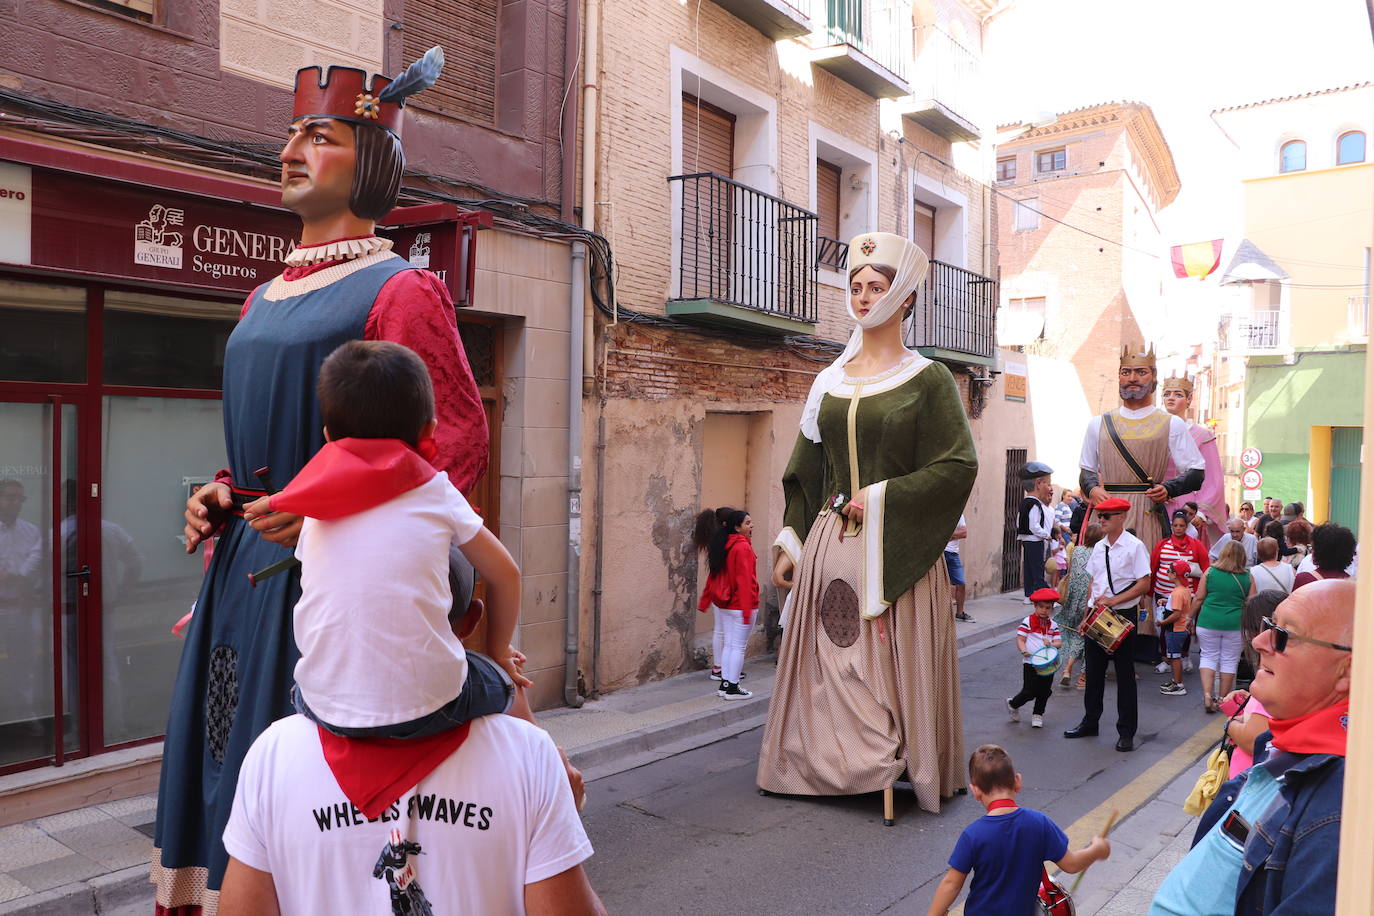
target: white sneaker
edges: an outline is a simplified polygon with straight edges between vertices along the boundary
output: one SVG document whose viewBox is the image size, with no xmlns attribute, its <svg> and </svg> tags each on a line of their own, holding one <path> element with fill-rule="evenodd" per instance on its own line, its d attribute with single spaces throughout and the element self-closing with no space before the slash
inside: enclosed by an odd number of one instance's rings
<svg viewBox="0 0 1374 916">
<path fill-rule="evenodd" d="M 1165 673 L 1169 671 L 1170 667 L 1169 663 L 1165 661 L 1161 661 L 1155 668 L 1156 673 Z"/>
<path fill-rule="evenodd" d="M 1030 724 L 1032 728 L 1043 728 L 1043 720 L 1041 715 L 1036 714 L 1032 714 Z"/>
<path fill-rule="evenodd" d="M 1011 698 L 1007 698 L 1006 702 L 1006 706 L 1009 716 L 1011 722 L 1020 722 L 1020 710 L 1012 705 Z"/>
<path fill-rule="evenodd" d="M 1192 673 L 1194 670 L 1194 666 L 1190 658 L 1184 661 L 1183 669 L 1185 673 Z"/>
<path fill-rule="evenodd" d="M 1032 603 L 1029 597 L 1023 597 L 1023 602 L 1022 600 L 1023 605 L 1029 605 Z"/>
</svg>

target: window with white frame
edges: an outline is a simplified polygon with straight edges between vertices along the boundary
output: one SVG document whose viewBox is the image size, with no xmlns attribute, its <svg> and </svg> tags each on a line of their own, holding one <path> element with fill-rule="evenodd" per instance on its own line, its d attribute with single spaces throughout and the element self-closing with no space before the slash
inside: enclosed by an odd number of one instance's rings
<svg viewBox="0 0 1374 916">
<path fill-rule="evenodd" d="M 1291 140 L 1281 145 L 1279 169 L 1283 173 L 1306 170 L 1307 146 L 1303 140 Z"/>
<path fill-rule="evenodd" d="M 818 216 L 817 261 L 821 269 L 821 279 L 832 285 L 844 285 L 848 257 L 847 240 L 874 227 L 877 219 L 876 200 L 872 187 L 876 166 L 876 152 L 812 122 L 810 132 L 813 155 L 812 165 L 811 208 Z"/>
<path fill-rule="evenodd" d="M 1060 149 L 1040 151 L 1036 153 L 1036 172 L 1042 174 L 1063 171 L 1066 167 L 1066 148 L 1058 148 Z"/>
<path fill-rule="evenodd" d="M 1034 230 L 1040 228 L 1040 213 L 1038 207 L 1038 198 L 1031 197 L 1014 202 L 1013 226 L 1015 231 Z"/>
<path fill-rule="evenodd" d="M 1364 162 L 1366 158 L 1366 135 L 1360 131 L 1349 131 L 1340 135 L 1337 141 L 1337 152 L 1336 161 L 1338 165 L 1350 164 Z"/>
</svg>

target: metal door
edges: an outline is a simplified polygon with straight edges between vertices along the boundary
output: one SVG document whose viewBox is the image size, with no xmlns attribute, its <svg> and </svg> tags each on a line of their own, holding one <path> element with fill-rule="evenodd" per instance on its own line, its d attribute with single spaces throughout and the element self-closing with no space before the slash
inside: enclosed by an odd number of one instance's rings
<svg viewBox="0 0 1374 916">
<path fill-rule="evenodd" d="M 1022 575 L 1020 550 L 1016 537 L 1016 524 L 1020 503 L 1025 494 L 1018 471 L 1027 462 L 1027 449 L 1007 449 L 1006 456 L 1004 494 L 1004 516 L 1002 554 L 1002 592 L 1019 589 L 1022 583 Z"/>
<path fill-rule="evenodd" d="M 1333 427 L 1332 432 L 1332 442 L 1330 478 L 1330 504 L 1328 518 L 1335 523 L 1348 527 L 1359 537 L 1359 508 L 1361 488 L 1360 483 L 1363 431 L 1363 427 Z"/>
</svg>

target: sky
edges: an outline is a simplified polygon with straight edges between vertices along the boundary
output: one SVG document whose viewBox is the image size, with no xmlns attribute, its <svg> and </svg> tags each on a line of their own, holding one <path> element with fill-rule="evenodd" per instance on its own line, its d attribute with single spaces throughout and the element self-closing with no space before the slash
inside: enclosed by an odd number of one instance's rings
<svg viewBox="0 0 1374 916">
<path fill-rule="evenodd" d="M 1374 80 L 1374 40 L 1363 0 L 1157 0 L 1147 3 L 1122 0 L 1017 0 L 989 24 L 983 48 L 996 123 L 1029 122 L 1042 112 L 1059 112 L 1109 101 L 1130 100 L 1150 105 L 1170 146 L 1182 184 L 1178 199 L 1158 215 L 1166 245 L 1225 237 L 1229 256 L 1243 219 L 1235 150 L 1209 117 L 1214 109 Z M 1203 293 L 1196 281 L 1166 281 L 1166 295 L 1199 323 L 1180 332 L 1193 338 L 1207 323 L 1187 301 Z M 1093 229 L 1091 215 L 1083 213 L 1080 225 Z"/>
</svg>

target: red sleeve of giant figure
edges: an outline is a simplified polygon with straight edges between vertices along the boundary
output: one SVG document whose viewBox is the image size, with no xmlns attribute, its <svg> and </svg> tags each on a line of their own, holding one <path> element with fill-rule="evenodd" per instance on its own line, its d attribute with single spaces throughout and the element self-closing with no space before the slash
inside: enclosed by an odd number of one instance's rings
<svg viewBox="0 0 1374 916">
<path fill-rule="evenodd" d="M 365 325 L 364 339 L 387 340 L 405 345 L 415 351 L 427 365 L 432 379 L 436 404 L 438 456 L 433 464 L 448 474 L 454 486 L 467 496 L 487 468 L 489 439 L 485 411 L 457 331 L 453 305 L 446 287 L 434 274 L 423 270 L 406 270 L 394 276 L 382 289 Z"/>
</svg>

